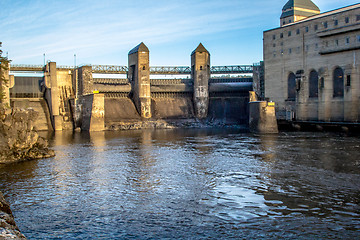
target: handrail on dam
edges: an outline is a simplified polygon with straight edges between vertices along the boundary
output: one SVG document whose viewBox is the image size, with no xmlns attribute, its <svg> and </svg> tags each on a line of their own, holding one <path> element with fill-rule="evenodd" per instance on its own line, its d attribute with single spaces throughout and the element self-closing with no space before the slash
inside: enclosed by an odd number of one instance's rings
<svg viewBox="0 0 360 240">
<path fill-rule="evenodd" d="M 235 65 L 231 66 L 211 66 L 209 71 L 213 74 L 234 74 L 238 73 L 242 74 L 249 73 L 253 73 L 253 65 Z M 155 66 L 150 68 L 150 74 L 191 74 L 191 67 L 187 66 Z M 108 73 L 123 74 L 127 74 L 128 70 L 128 66 L 110 65 L 92 65 L 92 73 Z M 11 71 L 44 71 L 44 65 L 37 65 L 15 64 L 11 64 Z M 74 69 L 74 66 L 66 66 L 58 65 L 57 68 L 60 69 L 70 69 L 68 70 Z"/>
<path fill-rule="evenodd" d="M 150 67 L 150 73 L 153 74 L 191 74 L 191 68 L 187 66 L 157 66 L 155 67 Z"/>
<path fill-rule="evenodd" d="M 10 67 L 11 71 L 43 71 L 44 69 L 44 65 L 37 65 L 21 64 L 11 64 Z"/>
<path fill-rule="evenodd" d="M 92 72 L 95 73 L 113 73 L 126 74 L 128 72 L 128 68 L 127 66 L 109 65 L 92 65 Z"/>
<path fill-rule="evenodd" d="M 213 66 L 210 68 L 210 72 L 214 74 L 232 73 L 253 73 L 253 65 L 238 65 L 234 66 Z"/>
</svg>

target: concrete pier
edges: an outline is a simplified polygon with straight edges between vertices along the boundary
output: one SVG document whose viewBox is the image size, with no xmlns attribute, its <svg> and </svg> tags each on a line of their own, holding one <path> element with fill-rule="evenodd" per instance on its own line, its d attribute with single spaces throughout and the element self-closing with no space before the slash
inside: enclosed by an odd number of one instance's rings
<svg viewBox="0 0 360 240">
<path fill-rule="evenodd" d="M 261 101 L 251 101 L 253 102 L 249 102 L 249 128 L 251 132 L 256 133 L 278 133 L 278 129 L 277 122 L 275 114 L 275 103 L 273 102 Z"/>
</svg>

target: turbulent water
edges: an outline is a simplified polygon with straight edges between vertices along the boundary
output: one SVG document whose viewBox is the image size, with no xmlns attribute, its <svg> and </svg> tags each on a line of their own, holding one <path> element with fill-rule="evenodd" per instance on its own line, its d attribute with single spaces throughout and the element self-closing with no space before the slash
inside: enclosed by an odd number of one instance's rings
<svg viewBox="0 0 360 240">
<path fill-rule="evenodd" d="M 351 239 L 360 238 L 360 137 L 347 137 L 332 133 L 285 133 L 264 136 L 245 133 L 238 130 L 168 130 L 113 132 L 87 134 L 57 133 L 49 138 L 57 155 L 53 158 L 21 163 L 0 167 L 0 187 L 10 203 L 20 229 L 30 239 L 207 239 L 262 239 L 329 239 L 334 238 Z"/>
</svg>

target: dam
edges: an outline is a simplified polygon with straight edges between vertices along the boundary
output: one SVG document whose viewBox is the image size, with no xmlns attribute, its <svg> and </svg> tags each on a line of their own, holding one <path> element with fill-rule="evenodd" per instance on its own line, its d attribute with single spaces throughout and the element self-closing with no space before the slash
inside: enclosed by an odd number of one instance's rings
<svg viewBox="0 0 360 240">
<path fill-rule="evenodd" d="M 97 131 L 126 128 L 130 126 L 165 126 L 185 125 L 202 123 L 247 125 L 249 116 L 249 91 L 254 91 L 254 84 L 259 90 L 263 84 L 263 65 L 210 66 L 210 54 L 201 43 L 191 54 L 191 66 L 168 66 L 152 67 L 149 63 L 150 52 L 145 43 L 141 43 L 128 52 L 128 66 L 96 65 L 72 66 L 60 66 L 53 62 L 47 62 L 45 66 L 39 65 L 11 65 L 8 74 L 10 103 L 11 107 L 26 108 L 32 108 L 39 112 L 39 118 L 36 125 L 38 130 L 53 130 L 58 131 L 75 129 L 79 128 L 84 131 Z M 260 89 L 257 94 L 261 95 Z"/>
</svg>

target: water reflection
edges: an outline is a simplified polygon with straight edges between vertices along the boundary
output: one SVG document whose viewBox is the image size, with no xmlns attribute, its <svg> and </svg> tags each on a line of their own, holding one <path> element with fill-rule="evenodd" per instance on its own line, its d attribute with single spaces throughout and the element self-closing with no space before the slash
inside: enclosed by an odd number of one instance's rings
<svg viewBox="0 0 360 240">
<path fill-rule="evenodd" d="M 4 166 L 0 167 L 0 186 L 11 204 L 19 226 L 29 239 L 40 239 L 59 238 L 68 239 L 95 238 L 99 239 L 120 238 L 296 238 L 354 238 L 359 236 L 360 227 L 360 192 L 359 139 L 323 133 L 284 133 L 277 135 L 253 135 L 234 129 L 171 130 L 82 133 L 57 133 L 49 138 L 57 155 L 53 158 Z"/>
</svg>

